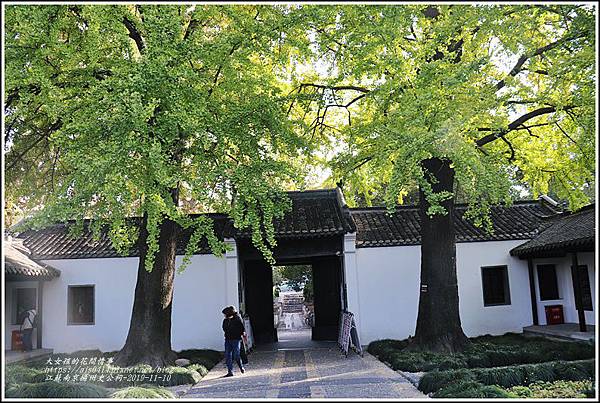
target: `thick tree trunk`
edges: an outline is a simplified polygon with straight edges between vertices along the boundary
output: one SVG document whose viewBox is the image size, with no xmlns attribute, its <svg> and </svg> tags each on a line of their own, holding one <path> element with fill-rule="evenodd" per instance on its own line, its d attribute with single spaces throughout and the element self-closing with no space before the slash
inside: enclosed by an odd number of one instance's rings
<svg viewBox="0 0 600 403">
<path fill-rule="evenodd" d="M 165 219 L 160 227 L 159 248 L 153 268 L 151 272 L 146 271 L 144 263 L 147 251 L 147 244 L 146 217 L 144 217 L 140 230 L 139 245 L 140 254 L 134 302 L 129 331 L 124 347 L 119 352 L 115 358 L 115 364 L 121 366 L 130 366 L 141 363 L 161 367 L 173 365 L 177 355 L 171 350 L 171 322 L 173 287 L 178 230 L 178 226 L 172 221 Z"/>
<path fill-rule="evenodd" d="M 456 268 L 456 252 L 454 222 L 454 196 L 441 204 L 447 211 L 446 215 L 437 214 L 432 217 L 426 215 L 429 205 L 421 188 L 420 190 L 421 252 L 421 282 L 418 315 L 415 335 L 409 344 L 408 348 L 414 350 L 424 350 L 438 352 L 457 352 L 462 350 L 469 341 L 462 330 L 459 312 L 459 301 Z M 450 161 L 435 158 L 422 161 L 422 166 L 425 172 L 426 178 L 430 182 L 435 193 L 446 191 L 453 192 L 454 172 L 450 165 Z M 429 175 L 436 179 L 431 181 Z"/>
</svg>

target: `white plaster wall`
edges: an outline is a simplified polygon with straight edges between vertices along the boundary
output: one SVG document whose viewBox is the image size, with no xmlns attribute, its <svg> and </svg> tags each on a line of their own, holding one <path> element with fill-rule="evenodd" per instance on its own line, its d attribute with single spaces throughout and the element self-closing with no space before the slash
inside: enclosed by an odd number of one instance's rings
<svg viewBox="0 0 600 403">
<path fill-rule="evenodd" d="M 61 276 L 45 284 L 44 295 L 43 348 L 53 348 L 55 352 L 70 352 L 83 349 L 99 349 L 103 351 L 115 351 L 123 346 L 128 332 L 132 309 L 137 275 L 138 258 L 102 258 L 90 259 L 46 260 L 45 262 L 60 270 Z M 237 289 L 237 274 L 233 275 L 226 270 L 226 258 L 218 258 L 213 255 L 197 255 L 192 257 L 190 265 L 181 273 L 175 274 L 172 322 L 172 347 L 176 350 L 188 348 L 209 348 L 222 350 L 221 310 L 223 306 L 231 302 L 226 281 L 232 282 Z M 67 294 L 69 285 L 95 284 L 95 323 L 91 325 L 67 325 Z M 181 261 L 181 257 L 177 256 L 177 266 Z"/>
<path fill-rule="evenodd" d="M 356 248 L 357 281 L 358 292 L 360 296 L 358 312 L 360 320 L 358 326 L 361 344 L 367 344 L 374 340 L 387 338 L 402 339 L 414 334 L 418 308 L 418 300 L 420 277 L 420 246 L 406 246 L 402 247 Z M 348 293 L 351 294 L 350 284 L 348 284 Z"/>
<path fill-rule="evenodd" d="M 525 241 L 478 242 L 457 244 L 457 269 L 461 323 L 465 334 L 470 337 L 486 334 L 498 335 L 508 332 L 522 332 L 524 326 L 532 325 L 532 313 L 527 261 L 510 256 L 509 251 Z M 510 305 L 484 306 L 481 272 L 481 266 L 495 266 L 498 265 L 506 265 L 508 269 L 510 300 Z"/>
<path fill-rule="evenodd" d="M 4 316 L 5 330 L 5 348 L 9 351 L 11 348 L 12 330 L 20 330 L 20 324 L 14 325 L 13 322 L 13 318 L 15 314 L 16 307 L 14 306 L 16 289 L 21 288 L 36 288 L 37 295 L 36 310 L 38 309 L 39 303 L 39 289 L 37 281 L 12 281 L 8 282 L 5 282 L 5 303 L 4 307 L 5 312 Z M 37 342 L 37 332 L 34 328 L 32 335 L 32 344 L 33 348 L 36 348 Z"/>
<path fill-rule="evenodd" d="M 543 325 L 547 324 L 545 311 L 545 307 L 549 305 L 562 305 L 565 323 L 578 323 L 578 314 L 576 309 L 571 269 L 572 259 L 571 255 L 559 258 L 554 258 L 534 259 L 534 274 L 539 324 Z M 559 299 L 541 301 L 540 296 L 539 283 L 537 273 L 537 266 L 543 264 L 555 264 L 559 291 Z M 592 296 L 592 306 L 596 309 L 595 284 L 595 264 L 594 253 L 578 253 L 578 265 L 588 265 L 588 274 Z M 586 324 L 595 324 L 595 311 L 585 311 Z"/>
<path fill-rule="evenodd" d="M 459 308 L 463 329 L 469 337 L 486 334 L 502 334 L 506 332 L 521 332 L 523 327 L 531 324 L 532 319 L 527 267 L 527 263 L 509 255 L 509 250 L 524 241 L 500 241 L 495 242 L 457 243 L 457 272 L 459 291 Z M 420 278 L 420 246 L 401 246 L 403 247 L 356 248 L 357 284 L 359 298 L 360 334 L 362 344 L 367 344 L 374 340 L 387 338 L 402 339 L 414 334 L 418 309 Z M 511 305 L 484 307 L 481 273 L 481 266 L 507 265 L 511 298 Z"/>
</svg>

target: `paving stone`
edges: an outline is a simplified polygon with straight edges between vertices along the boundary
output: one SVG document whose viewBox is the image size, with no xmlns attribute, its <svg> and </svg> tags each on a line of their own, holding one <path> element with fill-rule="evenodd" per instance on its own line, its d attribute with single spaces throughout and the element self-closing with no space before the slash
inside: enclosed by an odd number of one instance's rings
<svg viewBox="0 0 600 403">
<path fill-rule="evenodd" d="M 246 374 L 236 373 L 235 377 L 222 378 L 227 373 L 223 363 L 216 365 L 200 382 L 189 389 L 182 397 L 197 399 L 206 398 L 211 399 L 228 398 L 233 399 L 256 398 L 364 398 L 427 398 L 407 379 L 367 353 L 362 357 L 351 352 L 346 358 L 337 347 L 326 347 L 288 350 L 282 351 L 255 351 L 249 355 L 250 362 L 246 367 Z"/>
</svg>

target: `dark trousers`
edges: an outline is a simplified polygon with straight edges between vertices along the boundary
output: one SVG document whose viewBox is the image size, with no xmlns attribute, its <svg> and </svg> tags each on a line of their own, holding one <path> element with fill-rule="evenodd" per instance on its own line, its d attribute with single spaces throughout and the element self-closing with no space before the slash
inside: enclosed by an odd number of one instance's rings
<svg viewBox="0 0 600 403">
<path fill-rule="evenodd" d="M 225 356 L 227 368 L 229 373 L 233 373 L 233 362 L 236 362 L 241 369 L 242 367 L 240 356 L 240 346 L 241 340 L 225 340 Z"/>
<path fill-rule="evenodd" d="M 23 329 L 22 332 L 22 338 L 23 346 L 25 351 L 31 351 L 32 349 L 32 336 L 33 328 L 28 328 L 30 329 Z"/>
</svg>

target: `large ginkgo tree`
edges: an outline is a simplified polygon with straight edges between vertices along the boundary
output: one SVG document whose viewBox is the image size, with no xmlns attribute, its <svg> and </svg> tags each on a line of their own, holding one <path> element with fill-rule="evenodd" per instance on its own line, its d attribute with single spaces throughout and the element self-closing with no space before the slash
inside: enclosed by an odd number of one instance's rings
<svg viewBox="0 0 600 403">
<path fill-rule="evenodd" d="M 490 229 L 490 206 L 511 202 L 512 186 L 520 183 L 535 196 L 551 188 L 575 210 L 588 202 L 595 176 L 595 8 L 590 5 L 418 5 L 372 5 L 314 6 L 310 11 L 319 17 L 311 28 L 316 42 L 315 53 L 321 67 L 296 79 L 295 91 L 303 97 L 295 107 L 307 111 L 313 130 L 337 140 L 337 157 L 332 162 L 333 180 L 343 184 L 349 201 L 356 195 L 367 202 L 382 191 L 390 211 L 409 193 L 418 188 L 421 226 L 421 285 L 416 331 L 409 348 L 439 351 L 459 351 L 468 343 L 460 322 L 456 264 L 454 200 L 458 191 L 468 202 L 466 217 Z"/>
<path fill-rule="evenodd" d="M 271 249 L 274 244 L 273 220 L 290 207 L 283 191 L 298 178 L 292 159 L 307 148 L 287 115 L 278 66 L 289 60 L 290 40 L 301 46 L 305 34 L 294 11 L 284 6 L 236 5 L 12 5 L 5 8 L 5 91 L 4 95 L 7 187 L 14 202 L 38 206 L 38 211 L 26 224 L 33 228 L 64 220 L 75 220 L 74 234 L 86 224 L 97 235 L 107 231 L 115 248 L 124 254 L 137 244 L 140 256 L 132 315 L 127 340 L 114 361 L 120 365 L 146 363 L 156 367 L 174 363 L 175 355 L 171 348 L 171 316 L 177 245 L 182 230 L 192 233 L 186 247 L 186 258 L 193 254 L 201 240 L 206 238 L 214 254 L 223 254 L 226 245 L 215 235 L 212 222 L 206 215 L 189 216 L 187 207 L 193 206 L 195 212 L 227 212 L 237 226 L 251 229 L 254 244 L 271 263 Z"/>
</svg>

